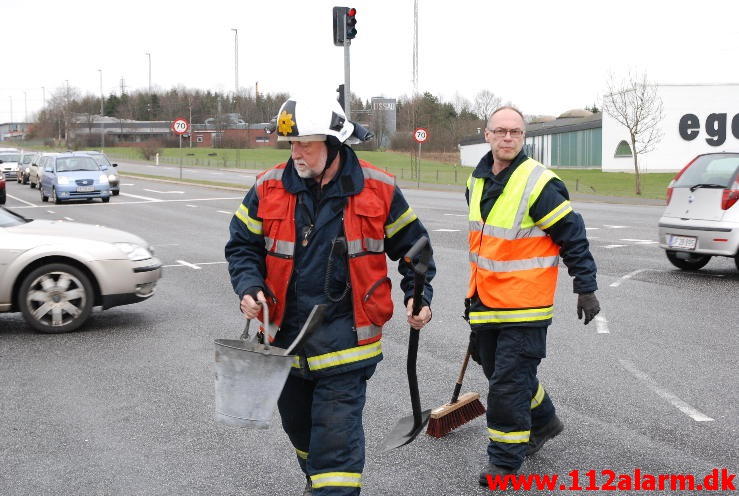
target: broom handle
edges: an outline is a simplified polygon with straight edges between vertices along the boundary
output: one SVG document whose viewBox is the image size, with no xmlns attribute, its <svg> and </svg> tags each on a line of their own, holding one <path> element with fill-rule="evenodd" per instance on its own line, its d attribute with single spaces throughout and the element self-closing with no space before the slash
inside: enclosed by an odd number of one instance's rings
<svg viewBox="0 0 739 496">
<path fill-rule="evenodd" d="M 469 362 L 470 357 L 470 353 L 469 348 L 464 359 L 460 373 L 458 377 L 452 397 L 450 403 L 452 404 L 457 402 L 458 400 L 462 385 L 464 376 Z"/>
</svg>

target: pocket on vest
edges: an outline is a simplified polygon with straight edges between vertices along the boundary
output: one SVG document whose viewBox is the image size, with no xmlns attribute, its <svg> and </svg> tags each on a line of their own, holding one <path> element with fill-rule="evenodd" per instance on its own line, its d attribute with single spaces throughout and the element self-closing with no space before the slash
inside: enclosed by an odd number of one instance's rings
<svg viewBox="0 0 739 496">
<path fill-rule="evenodd" d="M 382 326 L 392 318 L 393 310 L 393 305 L 391 295 L 392 285 L 391 281 L 388 277 L 384 277 L 370 284 L 367 291 L 362 298 L 362 306 L 367 316 L 371 323 L 377 326 Z"/>
</svg>

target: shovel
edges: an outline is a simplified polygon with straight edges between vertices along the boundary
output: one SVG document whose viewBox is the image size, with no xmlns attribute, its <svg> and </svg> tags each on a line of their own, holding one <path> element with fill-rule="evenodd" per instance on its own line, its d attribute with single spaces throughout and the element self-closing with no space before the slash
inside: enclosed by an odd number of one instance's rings
<svg viewBox="0 0 739 496">
<path fill-rule="evenodd" d="M 382 446 L 384 452 L 407 444 L 413 441 L 428 423 L 431 410 L 421 411 L 420 398 L 416 370 L 416 366 L 419 337 L 419 330 L 411 327 L 410 331 L 407 361 L 407 370 L 412 408 L 412 415 L 400 419 L 394 428 L 386 437 Z M 414 291 L 412 313 L 417 316 L 423 305 L 422 294 L 425 286 L 426 274 L 431 253 L 431 249 L 428 238 L 424 236 L 417 241 L 404 257 L 405 261 L 410 264 L 414 271 Z M 414 264 L 411 259 L 420 254 L 418 263 Z"/>
</svg>

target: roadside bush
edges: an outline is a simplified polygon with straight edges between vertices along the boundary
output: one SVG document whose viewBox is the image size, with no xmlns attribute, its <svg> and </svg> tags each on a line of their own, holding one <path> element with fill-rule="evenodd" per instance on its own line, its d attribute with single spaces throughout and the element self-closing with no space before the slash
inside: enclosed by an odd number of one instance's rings
<svg viewBox="0 0 739 496">
<path fill-rule="evenodd" d="M 142 141 L 140 149 L 142 155 L 146 160 L 150 160 L 154 159 L 157 153 L 161 153 L 163 147 L 162 143 L 158 140 L 153 140 Z"/>
</svg>

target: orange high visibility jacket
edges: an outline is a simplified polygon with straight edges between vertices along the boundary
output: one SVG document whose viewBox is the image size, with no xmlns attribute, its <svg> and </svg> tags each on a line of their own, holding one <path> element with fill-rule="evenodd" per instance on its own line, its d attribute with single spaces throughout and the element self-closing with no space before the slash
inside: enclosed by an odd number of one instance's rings
<svg viewBox="0 0 739 496">
<path fill-rule="evenodd" d="M 530 157 L 516 168 L 485 220 L 481 217 L 481 202 L 485 178 L 469 177 L 467 185 L 469 192 L 469 251 L 470 273 L 467 297 L 472 297 L 476 292 L 482 303 L 491 311 L 470 313 L 470 324 L 544 321 L 552 318 L 558 271 L 559 253 L 560 247 L 543 231 L 572 211 L 569 201 L 564 202 L 536 223 L 529 215 L 529 210 L 540 194 L 547 182 L 558 176 Z"/>
<path fill-rule="evenodd" d="M 385 223 L 389 213 L 395 187 L 394 178 L 380 169 L 360 160 L 360 164 L 364 177 L 364 186 L 359 194 L 349 197 L 344 209 L 343 222 L 348 245 L 349 267 L 354 322 L 359 346 L 381 340 L 383 325 L 393 316 L 393 304 L 391 296 L 391 282 L 387 275 L 387 263 L 384 249 Z M 293 271 L 296 237 L 295 212 L 297 197 L 283 187 L 282 174 L 287 164 L 283 163 L 259 175 L 256 184 L 259 201 L 258 215 L 262 220 L 262 228 L 267 252 L 265 285 L 274 298 L 268 298 L 270 323 L 267 335 L 273 340 L 283 320 L 286 304 L 286 296 Z"/>
</svg>

